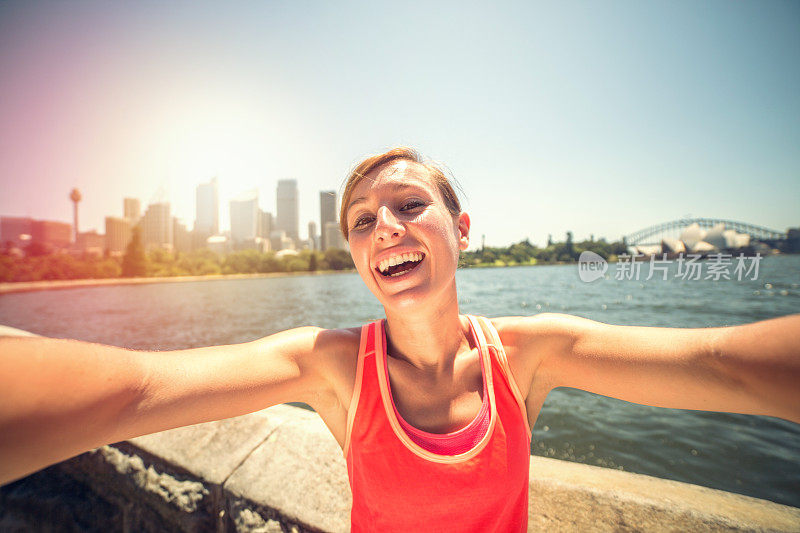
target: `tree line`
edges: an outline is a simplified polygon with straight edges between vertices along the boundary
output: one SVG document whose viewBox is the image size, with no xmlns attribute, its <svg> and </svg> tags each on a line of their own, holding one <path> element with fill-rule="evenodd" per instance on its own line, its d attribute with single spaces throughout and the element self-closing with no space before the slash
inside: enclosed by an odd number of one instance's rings
<svg viewBox="0 0 800 533">
<path fill-rule="evenodd" d="M 550 238 L 546 247 L 537 247 L 527 239 L 506 247 L 485 247 L 480 250 L 462 252 L 459 261 L 459 267 L 480 267 L 570 263 L 577 262 L 580 255 L 583 251 L 593 251 L 608 261 L 616 261 L 618 255 L 626 253 L 628 247 L 620 241 L 608 243 L 604 238 L 597 240 L 592 239 L 574 242 L 572 232 L 567 232 L 565 242 L 553 242 Z"/>
<path fill-rule="evenodd" d="M 145 251 L 138 231 L 134 230 L 131 241 L 122 257 L 98 257 L 86 254 L 77 257 L 67 253 L 53 254 L 40 254 L 37 248 L 27 249 L 24 257 L 19 257 L 8 252 L 0 254 L 0 281 L 9 282 L 130 277 L 148 277 L 258 273 L 344 270 L 353 269 L 354 265 L 349 252 L 339 249 L 330 249 L 324 252 L 305 250 L 295 255 L 279 256 L 273 252 L 261 252 L 254 250 L 244 250 L 221 255 L 207 249 L 201 249 L 185 253 L 175 253 L 162 249 Z"/>
<path fill-rule="evenodd" d="M 244 250 L 221 255 L 207 249 L 176 253 L 161 249 L 144 251 L 139 231 L 135 231 L 123 257 L 74 256 L 70 254 L 41 254 L 38 248 L 30 247 L 23 258 L 6 252 L 0 254 L 0 281 L 5 282 L 128 277 L 151 277 L 256 273 L 328 271 L 350 270 L 355 268 L 350 254 L 346 250 L 330 249 L 324 252 L 305 250 L 295 255 L 279 256 L 273 252 L 261 252 L 254 250 Z M 461 252 L 459 268 L 567 263 L 576 262 L 582 251 L 592 251 L 609 261 L 615 261 L 618 255 L 626 252 L 626 246 L 621 242 L 608 242 L 604 239 L 573 242 L 572 233 L 568 231 L 564 242 L 548 242 L 546 247 L 536 247 L 527 239 L 506 247 L 485 247 L 481 250 Z"/>
</svg>

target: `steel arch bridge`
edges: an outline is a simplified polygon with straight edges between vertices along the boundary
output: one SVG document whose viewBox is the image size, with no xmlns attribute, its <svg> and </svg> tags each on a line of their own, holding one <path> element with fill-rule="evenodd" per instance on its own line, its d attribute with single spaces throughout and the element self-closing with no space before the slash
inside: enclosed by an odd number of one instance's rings
<svg viewBox="0 0 800 533">
<path fill-rule="evenodd" d="M 725 229 L 732 229 L 739 233 L 747 233 L 754 239 L 764 241 L 770 241 L 783 240 L 787 238 L 786 233 L 755 225 L 738 221 L 709 218 L 683 218 L 654 225 L 634 232 L 623 237 L 624 242 L 629 245 L 650 244 L 657 244 L 665 234 L 675 234 L 691 224 L 696 223 L 702 228 L 708 229 L 718 224 L 724 224 Z M 658 236 L 657 243 L 652 240 L 653 236 Z"/>
</svg>

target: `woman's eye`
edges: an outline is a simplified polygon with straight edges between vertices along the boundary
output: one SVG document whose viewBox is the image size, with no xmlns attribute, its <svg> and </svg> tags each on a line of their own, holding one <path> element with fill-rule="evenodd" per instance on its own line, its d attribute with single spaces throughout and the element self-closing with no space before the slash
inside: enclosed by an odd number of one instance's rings
<svg viewBox="0 0 800 533">
<path fill-rule="evenodd" d="M 358 219 L 357 219 L 353 226 L 354 228 L 358 228 L 369 223 L 370 221 L 370 217 L 362 217 Z"/>
<path fill-rule="evenodd" d="M 423 202 L 416 200 L 412 200 L 407 202 L 401 207 L 401 210 L 409 210 L 418 207 L 422 206 L 425 204 Z"/>
</svg>

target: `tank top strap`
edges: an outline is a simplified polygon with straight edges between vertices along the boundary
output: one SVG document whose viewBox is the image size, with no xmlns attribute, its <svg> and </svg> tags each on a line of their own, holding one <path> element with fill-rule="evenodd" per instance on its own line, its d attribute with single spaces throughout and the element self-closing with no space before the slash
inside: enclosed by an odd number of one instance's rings
<svg viewBox="0 0 800 533">
<path fill-rule="evenodd" d="M 522 414 L 529 439 L 532 437 L 532 434 L 527 415 L 527 410 L 525 402 L 525 396 L 522 395 L 512 372 L 503 346 L 498 333 L 496 329 L 489 319 L 481 316 L 476 318 L 483 328 L 477 328 L 482 331 L 485 329 L 488 333 L 488 337 L 487 346 L 490 353 L 494 353 L 494 358 Z"/>
<path fill-rule="evenodd" d="M 356 376 L 352 393 L 351 401 L 348 409 L 345 440 L 343 449 L 343 453 L 346 458 L 350 444 L 351 436 L 357 408 L 361 395 L 364 375 L 365 359 L 370 355 L 374 356 L 376 344 L 376 336 L 380 320 L 365 324 L 361 328 L 360 342 L 356 368 Z"/>
</svg>

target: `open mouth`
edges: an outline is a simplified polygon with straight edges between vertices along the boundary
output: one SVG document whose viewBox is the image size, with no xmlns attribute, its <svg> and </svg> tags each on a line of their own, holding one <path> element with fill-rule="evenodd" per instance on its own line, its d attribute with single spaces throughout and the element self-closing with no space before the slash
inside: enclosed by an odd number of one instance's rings
<svg viewBox="0 0 800 533">
<path fill-rule="evenodd" d="M 399 277 L 411 271 L 421 263 L 425 256 L 422 252 L 413 252 L 382 261 L 375 270 L 384 277 Z"/>
</svg>

